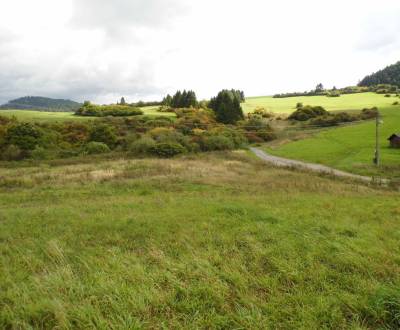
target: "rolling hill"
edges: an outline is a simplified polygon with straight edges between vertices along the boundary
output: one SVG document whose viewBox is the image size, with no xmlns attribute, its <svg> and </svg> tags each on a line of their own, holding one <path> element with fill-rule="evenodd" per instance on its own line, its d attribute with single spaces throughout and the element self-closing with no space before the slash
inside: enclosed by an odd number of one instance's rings
<svg viewBox="0 0 400 330">
<path fill-rule="evenodd" d="M 361 81 L 358 86 L 370 86 L 382 84 L 386 84 L 395 85 L 400 87 L 400 61 L 395 64 L 388 66 L 384 69 L 372 74 L 367 76 L 363 79 Z"/>
<path fill-rule="evenodd" d="M 12 100 L 7 103 L 0 106 L 0 110 L 3 109 L 10 109 L 31 110 L 50 111 L 54 112 L 63 111 L 74 111 L 78 109 L 81 105 L 80 103 L 74 101 L 62 99 L 55 99 L 43 97 L 33 96 L 27 96 Z"/>
</svg>

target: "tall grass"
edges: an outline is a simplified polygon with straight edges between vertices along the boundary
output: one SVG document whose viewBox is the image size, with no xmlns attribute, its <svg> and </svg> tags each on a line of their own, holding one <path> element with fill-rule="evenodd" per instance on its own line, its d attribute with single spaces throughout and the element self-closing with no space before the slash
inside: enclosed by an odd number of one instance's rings
<svg viewBox="0 0 400 330">
<path fill-rule="evenodd" d="M 47 328 L 75 329 L 198 328 L 242 329 L 261 328 L 302 329 L 333 328 L 389 328 L 398 325 L 398 294 L 393 291 L 400 283 L 399 239 L 400 235 L 398 193 L 307 174 L 272 168 L 241 153 L 199 155 L 170 160 L 99 160 L 95 163 L 0 169 L 0 328 L 10 329 Z"/>
</svg>

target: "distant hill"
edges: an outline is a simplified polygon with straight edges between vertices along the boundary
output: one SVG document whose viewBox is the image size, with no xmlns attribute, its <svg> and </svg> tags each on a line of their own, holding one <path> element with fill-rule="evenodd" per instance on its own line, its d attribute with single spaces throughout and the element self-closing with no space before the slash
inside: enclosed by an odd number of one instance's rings
<svg viewBox="0 0 400 330">
<path fill-rule="evenodd" d="M 381 84 L 386 84 L 395 85 L 399 87 L 400 87 L 400 61 L 395 64 L 388 66 L 384 69 L 372 74 L 365 77 L 359 84 L 359 86 L 371 86 Z"/>
<path fill-rule="evenodd" d="M 0 106 L 0 110 L 3 109 L 11 109 L 30 110 L 49 111 L 53 112 L 70 111 L 74 111 L 78 109 L 81 105 L 80 103 L 69 100 L 61 99 L 55 99 L 43 97 L 29 96 L 24 97 L 9 101 L 9 102 Z"/>
</svg>

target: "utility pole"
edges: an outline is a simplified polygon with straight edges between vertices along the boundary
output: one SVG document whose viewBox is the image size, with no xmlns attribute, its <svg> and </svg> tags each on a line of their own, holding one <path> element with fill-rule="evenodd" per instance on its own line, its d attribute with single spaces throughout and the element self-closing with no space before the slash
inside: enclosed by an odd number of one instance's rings
<svg viewBox="0 0 400 330">
<path fill-rule="evenodd" d="M 376 145 L 375 154 L 374 163 L 376 166 L 380 166 L 380 140 L 379 142 L 380 134 L 379 127 L 381 123 L 380 114 L 378 109 L 376 117 Z"/>
</svg>

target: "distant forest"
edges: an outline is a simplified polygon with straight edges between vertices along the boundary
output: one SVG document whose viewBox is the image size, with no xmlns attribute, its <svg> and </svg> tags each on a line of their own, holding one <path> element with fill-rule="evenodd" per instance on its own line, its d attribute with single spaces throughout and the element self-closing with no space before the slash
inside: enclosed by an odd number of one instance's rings
<svg viewBox="0 0 400 330">
<path fill-rule="evenodd" d="M 394 85 L 400 87 L 400 61 L 395 64 L 388 66 L 384 69 L 372 74 L 367 76 L 363 79 L 361 81 L 358 86 L 370 86 L 382 84 L 387 84 Z"/>
<path fill-rule="evenodd" d="M 44 97 L 28 96 L 24 97 L 9 101 L 9 102 L 0 106 L 0 109 L 12 109 L 29 110 L 33 110 L 59 112 L 69 111 L 73 112 L 80 108 L 82 104 L 70 100 L 60 99 L 53 99 Z"/>
</svg>

